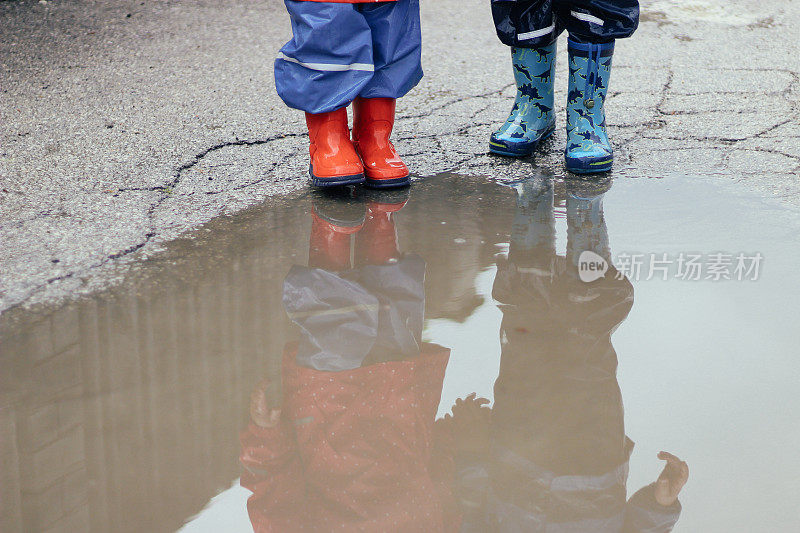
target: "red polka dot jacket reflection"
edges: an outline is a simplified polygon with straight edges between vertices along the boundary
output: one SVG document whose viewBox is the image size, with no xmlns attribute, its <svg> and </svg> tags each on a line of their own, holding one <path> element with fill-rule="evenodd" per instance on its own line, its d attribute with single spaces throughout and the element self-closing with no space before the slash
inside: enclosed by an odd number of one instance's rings
<svg viewBox="0 0 800 533">
<path fill-rule="evenodd" d="M 330 531 L 415 532 L 456 532 L 460 526 L 454 499 L 449 488 L 453 473 L 453 462 L 444 445 L 447 439 L 439 424 L 434 423 L 450 350 L 434 344 L 423 344 L 419 357 L 398 361 L 390 361 L 338 372 L 326 372 L 299 366 L 294 362 L 298 344 L 292 343 L 285 348 L 283 359 L 284 408 L 281 424 L 274 428 L 261 428 L 251 423 L 242 433 L 242 464 L 246 467 L 240 484 L 254 492 L 248 501 L 248 512 L 256 532 Z"/>
</svg>

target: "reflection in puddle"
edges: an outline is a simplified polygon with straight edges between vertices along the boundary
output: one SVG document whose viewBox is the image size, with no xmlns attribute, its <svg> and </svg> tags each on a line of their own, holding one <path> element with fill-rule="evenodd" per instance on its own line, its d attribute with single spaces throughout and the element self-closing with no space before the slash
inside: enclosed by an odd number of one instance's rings
<svg viewBox="0 0 800 533">
<path fill-rule="evenodd" d="M 609 338 L 633 304 L 633 288 L 626 278 L 611 275 L 587 284 L 578 279 L 578 255 L 588 250 L 610 260 L 608 237 L 602 209 L 602 187 L 569 187 L 566 203 L 568 238 L 566 259 L 556 254 L 553 184 L 547 179 L 533 179 L 513 185 L 517 195 L 508 258 L 499 264 L 493 294 L 502 311 L 500 372 L 494 387 L 494 405 L 472 394 L 458 400 L 451 413 L 435 421 L 450 349 L 422 341 L 425 261 L 418 255 L 401 253 L 393 216 L 405 206 L 405 198 L 378 196 L 367 200 L 319 199 L 314 202 L 308 267 L 293 266 L 284 282 L 283 305 L 301 333 L 299 342 L 286 345 L 283 355 L 283 376 L 263 379 L 252 393 L 250 424 L 242 435 L 243 485 L 254 493 L 247 503 L 256 531 L 329 530 L 418 531 L 542 531 L 546 530 L 621 531 L 670 530 L 681 512 L 676 498 L 689 470 L 675 458 L 658 483 L 640 490 L 626 503 L 627 462 L 634 443 L 625 437 L 621 394 L 616 379 L 617 358 Z M 283 397 L 276 401 L 269 390 L 283 383 Z M 351 263 L 351 240 L 354 247 L 354 269 Z"/>
<path fill-rule="evenodd" d="M 556 181 L 544 175 L 503 185 L 457 176 L 441 176 L 418 183 L 409 191 L 276 199 L 234 217 L 218 219 L 140 266 L 122 286 L 68 307 L 35 313 L 2 317 L 0 424 L 2 468 L 2 531 L 113 530 L 264 531 L 669 531 L 727 531 L 786 530 L 792 522 L 791 489 L 800 472 L 780 459 L 800 434 L 794 402 L 799 366 L 789 355 L 796 349 L 796 320 L 775 305 L 799 296 L 780 276 L 797 263 L 797 251 L 784 249 L 799 227 L 793 216 L 700 183 L 629 180 L 616 185 Z M 762 252 L 769 267 L 757 282 L 628 279 L 617 271 L 619 252 Z M 609 270 L 589 283 L 579 272 L 580 257 L 588 251 Z M 721 204 L 746 210 L 740 220 L 720 222 Z M 680 459 L 655 454 L 665 448 L 692 463 L 692 476 L 676 500 L 688 472 Z M 752 218 L 769 217 L 767 242 Z M 756 482 L 736 490 L 741 474 Z M 742 511 L 722 511 L 743 498 Z"/>
</svg>

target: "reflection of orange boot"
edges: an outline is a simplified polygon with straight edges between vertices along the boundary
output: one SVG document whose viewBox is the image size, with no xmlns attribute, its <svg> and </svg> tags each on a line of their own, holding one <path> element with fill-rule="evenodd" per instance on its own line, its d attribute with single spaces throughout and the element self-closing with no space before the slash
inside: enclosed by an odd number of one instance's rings
<svg viewBox="0 0 800 533">
<path fill-rule="evenodd" d="M 364 170 L 360 159 L 351 141 L 346 108 L 342 108 L 332 112 L 317 114 L 306 113 L 306 119 L 309 132 L 311 164 L 309 170 L 313 185 L 323 187 L 364 183 Z"/>
<path fill-rule="evenodd" d="M 312 225 L 309 252 L 309 267 L 335 271 L 342 271 L 351 268 L 351 235 L 361 229 L 364 224 L 363 210 L 361 217 L 357 219 L 336 217 L 323 211 L 319 206 L 314 205 L 312 209 Z"/>
<path fill-rule="evenodd" d="M 363 228 L 356 237 L 355 250 L 355 259 L 357 265 L 371 264 L 380 265 L 396 262 L 401 255 L 399 251 L 396 226 L 393 215 L 404 207 L 408 199 L 408 189 L 394 192 L 378 193 L 367 202 L 367 211 L 366 220 Z"/>
<path fill-rule="evenodd" d="M 389 98 L 373 98 L 367 99 L 358 97 L 353 103 L 354 117 L 353 140 L 357 150 L 363 161 L 366 177 L 365 185 L 376 188 L 399 187 L 408 185 L 410 181 L 409 172 L 389 139 L 394 125 L 396 100 Z"/>
</svg>

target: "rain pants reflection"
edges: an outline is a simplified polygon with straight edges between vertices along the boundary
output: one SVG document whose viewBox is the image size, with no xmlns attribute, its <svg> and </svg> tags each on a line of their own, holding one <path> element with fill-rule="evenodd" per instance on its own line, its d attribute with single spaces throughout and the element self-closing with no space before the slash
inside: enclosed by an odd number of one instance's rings
<svg viewBox="0 0 800 533">
<path fill-rule="evenodd" d="M 633 34 L 638 25 L 639 15 L 639 0 L 492 0 L 491 4 L 493 16 L 498 36 L 503 43 L 511 47 L 530 48 L 543 46 L 551 43 L 566 29 L 573 40 L 586 43 L 596 43 L 609 42 L 615 39 L 628 37 Z"/>
<path fill-rule="evenodd" d="M 363 365 L 368 356 L 370 361 L 377 362 L 413 357 L 419 354 L 423 323 L 425 262 L 418 256 L 411 254 L 403 257 L 393 265 L 366 265 L 354 270 L 338 273 L 320 269 L 293 266 L 284 282 L 283 304 L 290 318 L 300 329 L 302 334 L 297 351 L 297 365 L 324 371 L 339 371 L 355 369 Z"/>
<path fill-rule="evenodd" d="M 366 98 L 401 98 L 422 79 L 419 0 L 398 0 L 394 2 L 362 3 L 340 3 L 285 0 L 286 7 L 290 15 L 293 33 L 292 39 L 282 47 L 275 62 L 275 82 L 278 94 L 288 106 L 311 113 L 331 112 L 347 105 L 359 96 Z"/>
</svg>

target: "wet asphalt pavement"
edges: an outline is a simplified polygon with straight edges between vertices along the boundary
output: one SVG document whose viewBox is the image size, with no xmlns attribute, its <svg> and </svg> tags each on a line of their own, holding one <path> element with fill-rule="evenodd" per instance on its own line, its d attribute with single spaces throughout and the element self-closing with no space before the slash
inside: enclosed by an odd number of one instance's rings
<svg viewBox="0 0 800 533">
<path fill-rule="evenodd" d="M 289 25 L 281 2 L 37 2 L 25 0 L 0 2 L 0 54 L 2 113 L 0 144 L 0 310 L 86 294 L 119 280 L 130 261 L 153 254 L 172 238 L 219 215 L 234 213 L 267 197 L 306 187 L 306 137 L 301 114 L 285 108 L 274 91 L 271 63 L 279 46 L 289 37 Z M 797 28 L 800 7 L 793 1 L 643 1 L 642 25 L 633 39 L 618 42 L 608 101 L 610 132 L 617 152 L 613 179 L 669 176 L 734 181 L 744 189 L 797 206 L 800 127 L 796 118 L 800 99 Z M 486 0 L 446 0 L 423 3 L 425 80 L 399 104 L 396 143 L 416 175 L 425 176 L 448 170 L 479 176 L 521 176 L 537 165 L 562 176 L 563 116 L 555 137 L 532 160 L 512 161 L 487 156 L 487 137 L 509 110 L 513 92 L 508 50 L 496 40 Z M 563 115 L 566 76 L 562 41 L 555 99 Z"/>
</svg>

